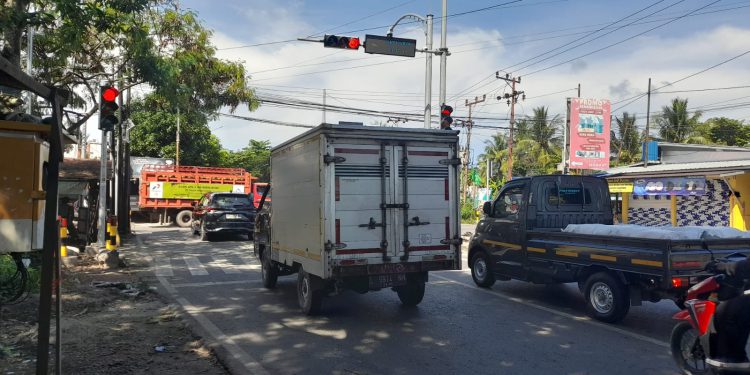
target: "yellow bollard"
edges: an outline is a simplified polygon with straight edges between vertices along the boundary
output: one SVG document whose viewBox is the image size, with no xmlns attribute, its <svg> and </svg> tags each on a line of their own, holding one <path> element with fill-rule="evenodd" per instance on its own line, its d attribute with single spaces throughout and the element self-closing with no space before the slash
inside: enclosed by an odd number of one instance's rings
<svg viewBox="0 0 750 375">
<path fill-rule="evenodd" d="M 116 243 L 116 229 L 113 233 L 114 225 L 110 222 L 108 220 L 107 224 L 106 233 L 107 234 L 105 242 L 106 250 L 110 251 L 114 251 L 117 250 Z"/>
<path fill-rule="evenodd" d="M 60 234 L 61 244 L 60 253 L 61 257 L 66 257 L 67 255 L 67 247 L 64 240 L 68 238 L 67 221 L 66 219 L 61 219 L 60 226 Z"/>
</svg>

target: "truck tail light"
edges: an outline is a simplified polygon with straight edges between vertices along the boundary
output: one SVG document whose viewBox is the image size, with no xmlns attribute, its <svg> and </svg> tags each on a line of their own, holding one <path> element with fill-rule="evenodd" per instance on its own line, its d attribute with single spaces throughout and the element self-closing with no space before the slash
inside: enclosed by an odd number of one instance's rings
<svg viewBox="0 0 750 375">
<path fill-rule="evenodd" d="M 678 277 L 673 277 L 671 281 L 674 288 L 680 288 L 689 286 L 689 280 L 688 278 Z"/>
</svg>

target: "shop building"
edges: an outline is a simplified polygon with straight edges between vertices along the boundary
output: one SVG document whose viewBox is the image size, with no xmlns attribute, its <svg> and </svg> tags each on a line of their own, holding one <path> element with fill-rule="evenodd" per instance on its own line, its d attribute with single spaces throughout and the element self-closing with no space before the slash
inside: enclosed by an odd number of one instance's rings
<svg viewBox="0 0 750 375">
<path fill-rule="evenodd" d="M 610 169 L 607 175 L 619 222 L 649 226 L 707 226 L 730 227 L 742 230 L 748 230 L 750 223 L 750 148 L 664 143 L 657 143 L 652 148 L 651 159 L 646 166 L 642 163 L 630 166 Z"/>
</svg>

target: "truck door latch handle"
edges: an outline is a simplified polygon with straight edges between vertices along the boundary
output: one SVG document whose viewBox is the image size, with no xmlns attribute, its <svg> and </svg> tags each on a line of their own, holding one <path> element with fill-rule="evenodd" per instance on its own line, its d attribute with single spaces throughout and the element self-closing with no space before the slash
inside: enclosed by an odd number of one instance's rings
<svg viewBox="0 0 750 375">
<path fill-rule="evenodd" d="M 413 217 L 411 222 L 408 223 L 408 226 L 413 226 L 428 225 L 431 223 L 429 222 L 421 222 L 418 216 L 414 216 L 416 217 Z"/>
<path fill-rule="evenodd" d="M 370 217 L 369 222 L 366 224 L 360 224 L 359 227 L 365 227 L 371 230 L 376 228 L 377 227 L 382 227 L 383 225 L 384 224 L 375 222 L 374 218 Z"/>
<path fill-rule="evenodd" d="M 326 154 L 323 158 L 323 160 L 325 164 L 336 163 L 341 163 L 346 161 L 347 160 L 343 157 L 339 156 L 332 156 L 328 154 Z"/>
</svg>

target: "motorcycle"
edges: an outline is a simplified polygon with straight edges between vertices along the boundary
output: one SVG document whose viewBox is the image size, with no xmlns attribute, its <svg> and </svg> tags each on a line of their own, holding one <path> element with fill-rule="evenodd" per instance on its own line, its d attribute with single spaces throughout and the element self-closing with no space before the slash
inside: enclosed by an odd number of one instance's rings
<svg viewBox="0 0 750 375">
<path fill-rule="evenodd" d="M 750 293 L 744 280 L 738 280 L 723 274 L 717 274 L 705 279 L 688 290 L 684 309 L 674 315 L 672 318 L 679 321 L 672 331 L 670 343 L 673 357 L 677 364 L 684 373 L 689 375 L 708 374 L 750 374 L 750 362 L 727 362 L 719 359 L 722 353 L 716 353 L 716 331 L 714 327 L 714 316 L 719 303 L 743 294 L 750 295 Z"/>
</svg>

